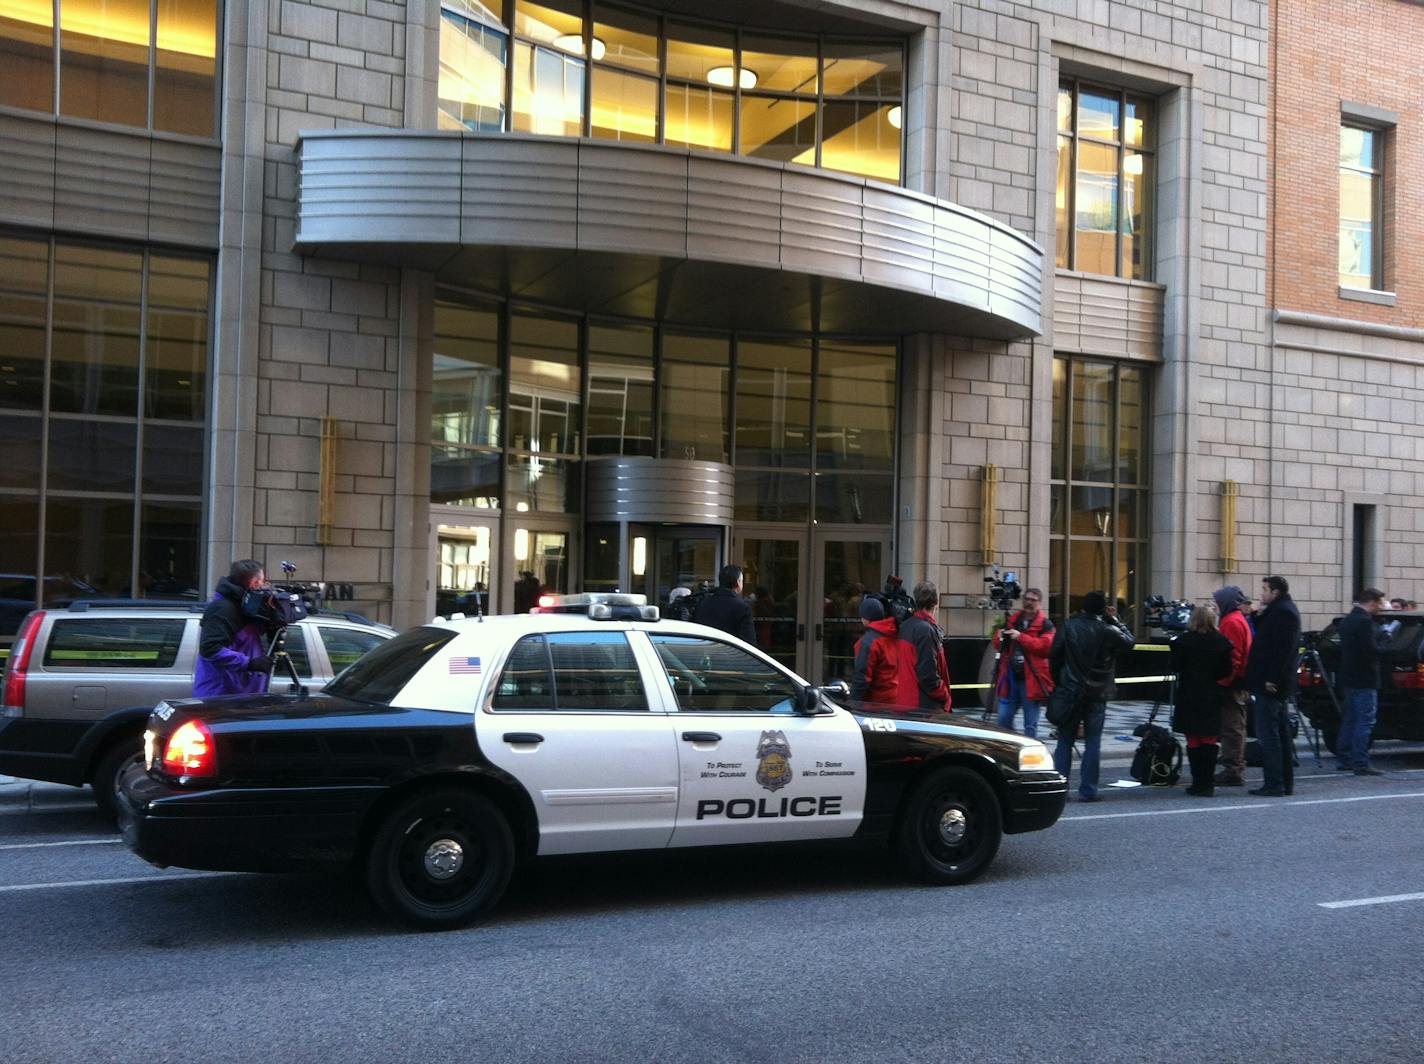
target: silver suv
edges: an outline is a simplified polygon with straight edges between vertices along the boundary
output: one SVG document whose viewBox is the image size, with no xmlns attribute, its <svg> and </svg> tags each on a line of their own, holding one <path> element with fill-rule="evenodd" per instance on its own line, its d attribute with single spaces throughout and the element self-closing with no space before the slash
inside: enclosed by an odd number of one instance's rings
<svg viewBox="0 0 1424 1064">
<path fill-rule="evenodd" d="M 157 701 L 190 697 L 204 602 L 86 600 L 62 608 L 35 610 L 24 619 L 6 664 L 0 718 L 0 774 L 80 786 L 90 783 L 99 809 L 112 814 L 115 778 L 141 751 L 144 722 Z M 284 645 L 303 687 L 320 688 L 369 649 L 397 633 L 358 614 L 324 612 L 290 625 Z M 272 691 L 285 691 L 295 686 L 281 669 L 273 678 Z"/>
</svg>

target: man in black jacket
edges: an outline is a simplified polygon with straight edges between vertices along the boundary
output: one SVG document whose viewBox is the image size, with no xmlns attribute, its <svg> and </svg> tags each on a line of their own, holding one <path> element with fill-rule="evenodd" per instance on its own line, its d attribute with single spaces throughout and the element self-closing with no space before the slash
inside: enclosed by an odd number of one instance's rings
<svg viewBox="0 0 1424 1064">
<path fill-rule="evenodd" d="M 1380 683 L 1379 662 L 1381 643 L 1388 641 L 1388 634 L 1376 628 L 1375 617 L 1383 607 L 1385 595 L 1381 589 L 1370 587 L 1362 590 L 1351 611 L 1339 624 L 1341 663 L 1339 682 L 1343 690 L 1342 717 L 1336 743 L 1339 769 L 1365 776 L 1384 775 L 1381 771 L 1370 766 L 1368 752 L 1372 730 L 1376 721 L 1378 692 Z"/>
<path fill-rule="evenodd" d="M 739 566 L 730 564 L 723 567 L 719 574 L 719 586 L 710 594 L 704 597 L 696 612 L 695 622 L 722 630 L 752 645 L 757 645 L 750 606 L 741 595 L 744 581 L 743 572 Z"/>
<path fill-rule="evenodd" d="M 1095 590 L 1085 594 L 1081 612 L 1069 618 L 1057 629 L 1049 654 L 1049 666 L 1054 686 L 1053 699 L 1066 701 L 1078 707 L 1078 717 L 1084 727 L 1084 746 L 1080 768 L 1079 799 L 1086 802 L 1099 801 L 1098 786 L 1101 735 L 1105 719 L 1105 703 L 1114 693 L 1116 660 L 1134 645 L 1134 637 L 1108 606 L 1105 591 Z M 1069 778 L 1076 723 L 1058 728 L 1058 740 L 1054 756 L 1055 769 L 1065 778 Z"/>
<path fill-rule="evenodd" d="M 1244 682 L 1253 699 L 1256 735 L 1260 743 L 1264 778 L 1263 786 L 1249 791 L 1251 795 L 1272 797 L 1287 796 L 1293 793 L 1294 744 L 1290 733 L 1287 702 L 1295 688 L 1300 648 L 1301 624 L 1298 610 L 1289 593 L 1288 580 L 1273 574 L 1263 580 L 1261 601 L 1264 611 L 1258 614 Z"/>
</svg>

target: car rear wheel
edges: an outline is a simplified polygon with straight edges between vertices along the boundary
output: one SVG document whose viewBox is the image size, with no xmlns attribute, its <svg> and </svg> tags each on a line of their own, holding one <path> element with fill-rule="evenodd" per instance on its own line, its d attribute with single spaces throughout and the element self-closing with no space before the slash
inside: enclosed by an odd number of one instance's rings
<svg viewBox="0 0 1424 1064">
<path fill-rule="evenodd" d="M 514 866 L 514 843 L 508 823 L 496 806 L 481 795 L 447 787 L 416 794 L 389 811 L 376 830 L 367 859 L 367 886 L 374 900 L 390 916 L 418 930 L 442 930 L 464 926 L 497 903 L 504 892 Z"/>
<path fill-rule="evenodd" d="M 991 786 L 973 770 L 961 767 L 947 767 L 934 772 L 918 786 L 907 806 L 895 833 L 894 844 L 898 859 L 910 874 L 929 883 L 951 885 L 973 881 L 992 863 L 1002 839 L 1002 817 L 998 800 Z"/>
<path fill-rule="evenodd" d="M 94 800 L 101 813 L 110 818 L 117 818 L 117 789 L 119 779 L 128 767 L 143 756 L 142 743 L 138 736 L 130 736 L 119 740 L 102 755 L 96 765 L 91 781 Z"/>
</svg>

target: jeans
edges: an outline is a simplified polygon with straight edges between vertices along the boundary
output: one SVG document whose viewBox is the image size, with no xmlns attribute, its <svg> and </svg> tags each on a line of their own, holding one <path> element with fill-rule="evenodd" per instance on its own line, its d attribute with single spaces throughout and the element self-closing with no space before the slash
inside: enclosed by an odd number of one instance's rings
<svg viewBox="0 0 1424 1064">
<path fill-rule="evenodd" d="M 1024 727 L 1023 734 L 1032 738 L 1037 738 L 1037 727 L 1042 709 L 1042 703 L 1032 701 L 1027 698 L 1025 677 L 1021 676 L 1014 676 L 1011 669 L 1008 678 L 1009 691 L 1008 696 L 1000 699 L 997 723 L 1002 727 L 1012 729 L 1015 714 L 1021 705 L 1023 712 Z"/>
<path fill-rule="evenodd" d="M 1336 742 L 1337 753 L 1341 767 L 1358 770 L 1370 767 L 1368 752 L 1372 730 L 1376 722 L 1378 692 L 1374 689 L 1357 689 L 1345 688 L 1342 708 L 1343 714 Z"/>
<path fill-rule="evenodd" d="M 1079 796 L 1087 798 L 1096 797 L 1098 788 L 1101 737 L 1105 719 L 1105 703 L 1100 701 L 1084 703 L 1083 711 L 1084 742 L 1080 768 Z M 1054 769 L 1068 780 L 1070 774 L 1071 760 L 1076 728 L 1060 728 L 1058 741 L 1054 754 Z"/>
<path fill-rule="evenodd" d="M 1287 706 L 1285 701 L 1262 690 L 1254 692 L 1255 730 L 1261 747 L 1264 788 L 1269 791 L 1290 791 L 1293 787 L 1293 771 L 1294 749 L 1290 730 Z"/>
</svg>

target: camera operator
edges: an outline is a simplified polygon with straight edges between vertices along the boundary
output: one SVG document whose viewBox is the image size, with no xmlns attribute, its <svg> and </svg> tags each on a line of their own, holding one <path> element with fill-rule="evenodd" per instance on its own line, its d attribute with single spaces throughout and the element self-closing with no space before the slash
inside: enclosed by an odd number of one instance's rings
<svg viewBox="0 0 1424 1064">
<path fill-rule="evenodd" d="M 1037 726 L 1044 703 L 1053 689 L 1048 660 L 1054 634 L 1054 625 L 1041 608 L 1042 592 L 1037 588 L 1028 588 L 1023 595 L 1023 608 L 1009 617 L 1005 626 L 996 633 L 1000 651 L 994 690 L 999 700 L 998 725 L 1011 730 L 1016 712 L 1022 706 L 1024 735 L 1037 738 Z"/>
<path fill-rule="evenodd" d="M 266 689 L 272 665 L 263 645 L 264 626 L 259 619 L 248 615 L 243 608 L 244 596 L 249 592 L 267 587 L 263 564 L 249 559 L 233 562 L 228 576 L 219 580 L 212 600 L 208 604 L 201 620 L 199 653 L 194 672 L 193 697 L 260 693 Z"/>
</svg>

